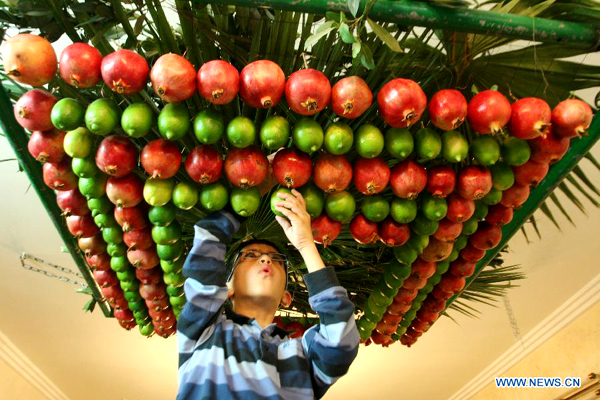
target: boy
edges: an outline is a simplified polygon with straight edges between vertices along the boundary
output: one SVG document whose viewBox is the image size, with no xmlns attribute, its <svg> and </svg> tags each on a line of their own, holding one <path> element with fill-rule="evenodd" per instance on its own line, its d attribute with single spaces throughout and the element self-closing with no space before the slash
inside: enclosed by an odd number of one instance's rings
<svg viewBox="0 0 600 400">
<path fill-rule="evenodd" d="M 179 399 L 301 399 L 320 398 L 334 382 L 346 373 L 358 350 L 359 337 L 353 316 L 354 306 L 347 296 L 346 290 L 339 285 L 333 268 L 325 267 L 314 242 L 305 202 L 298 190 L 292 190 L 292 194 L 282 193 L 276 207 L 286 218 L 276 216 L 288 239 L 302 255 L 309 273 L 304 276 L 311 306 L 320 316 L 320 324 L 307 330 L 301 339 L 287 339 L 287 332 L 277 327 L 273 320 L 279 305 L 290 306 L 292 299 L 286 290 L 287 274 L 284 258 L 274 247 L 265 242 L 254 242 L 242 248 L 233 269 L 232 279 L 226 284 L 225 247 L 240 224 L 229 212 L 219 212 L 206 217 L 195 226 L 194 245 L 184 265 L 186 304 L 178 320 L 179 364 Z M 233 309 L 223 312 L 223 304 L 228 297 L 232 300 Z"/>
</svg>

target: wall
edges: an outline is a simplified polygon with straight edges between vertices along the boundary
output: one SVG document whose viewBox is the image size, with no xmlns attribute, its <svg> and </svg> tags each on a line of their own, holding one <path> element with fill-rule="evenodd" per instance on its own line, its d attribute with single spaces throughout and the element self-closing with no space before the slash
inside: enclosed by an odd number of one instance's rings
<svg viewBox="0 0 600 400">
<path fill-rule="evenodd" d="M 21 400 L 44 400 L 47 398 L 40 392 L 28 381 L 19 373 L 17 372 L 0 357 L 0 398 L 4 399 Z"/>
</svg>

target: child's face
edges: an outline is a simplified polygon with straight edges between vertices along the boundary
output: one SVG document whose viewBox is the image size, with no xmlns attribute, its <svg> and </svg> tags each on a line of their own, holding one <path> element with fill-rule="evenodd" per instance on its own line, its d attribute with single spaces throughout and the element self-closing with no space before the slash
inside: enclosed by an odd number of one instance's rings
<svg viewBox="0 0 600 400">
<path fill-rule="evenodd" d="M 248 297 L 257 299 L 264 298 L 279 302 L 284 298 L 287 293 L 285 290 L 287 278 L 283 262 L 273 261 L 267 253 L 278 253 L 278 250 L 266 244 L 257 243 L 246 246 L 242 249 L 239 261 L 234 271 L 232 283 L 232 287 L 235 298 L 239 298 Z M 253 258 L 245 257 L 250 252 L 266 253 L 257 258 Z"/>
</svg>

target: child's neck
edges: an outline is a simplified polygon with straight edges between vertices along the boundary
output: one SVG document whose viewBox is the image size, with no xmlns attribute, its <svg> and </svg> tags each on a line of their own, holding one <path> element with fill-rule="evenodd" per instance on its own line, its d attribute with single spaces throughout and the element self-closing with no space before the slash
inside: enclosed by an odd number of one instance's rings
<svg viewBox="0 0 600 400">
<path fill-rule="evenodd" d="M 236 313 L 250 318 L 254 318 L 262 328 L 272 323 L 279 304 L 270 304 L 269 300 L 261 299 L 239 298 L 234 300 L 233 311 Z"/>
</svg>

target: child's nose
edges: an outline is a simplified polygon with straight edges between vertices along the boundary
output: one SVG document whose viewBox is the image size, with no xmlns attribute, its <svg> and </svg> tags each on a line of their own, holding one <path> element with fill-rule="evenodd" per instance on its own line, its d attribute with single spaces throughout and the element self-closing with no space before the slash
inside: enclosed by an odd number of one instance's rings
<svg viewBox="0 0 600 400">
<path fill-rule="evenodd" d="M 262 263 L 271 264 L 272 261 L 269 256 L 265 255 L 263 255 L 260 260 L 261 262 Z"/>
</svg>

